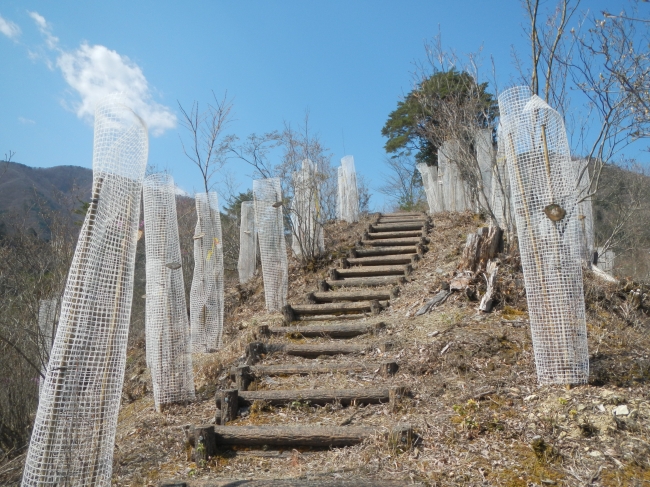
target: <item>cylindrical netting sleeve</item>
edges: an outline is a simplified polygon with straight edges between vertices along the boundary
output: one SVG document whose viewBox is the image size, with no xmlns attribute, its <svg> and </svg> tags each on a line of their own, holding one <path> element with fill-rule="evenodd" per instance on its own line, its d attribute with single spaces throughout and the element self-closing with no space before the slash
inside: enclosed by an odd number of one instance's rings
<svg viewBox="0 0 650 487">
<path fill-rule="evenodd" d="M 239 279 L 241 283 L 246 282 L 252 278 L 255 272 L 257 261 L 257 235 L 255 227 L 254 201 L 244 201 L 241 205 L 240 247 L 239 253 L 238 264 Z"/>
<path fill-rule="evenodd" d="M 576 195 L 576 166 L 571 160 L 564 124 L 559 114 L 526 88 L 515 88 L 504 92 L 499 97 L 500 112 L 506 119 L 502 120 L 506 156 L 510 177 L 528 305 L 538 379 L 541 384 L 582 384 L 587 382 L 589 369 L 581 259 L 580 233 Z"/>
<path fill-rule="evenodd" d="M 592 263 L 595 248 L 595 240 L 592 201 L 591 196 L 588 196 L 590 192 L 590 175 L 588 169 L 588 160 L 584 159 L 579 159 L 576 163 L 577 176 L 578 180 L 577 187 L 578 211 L 578 215 L 581 238 L 581 243 L 583 258 L 586 262 Z"/>
<path fill-rule="evenodd" d="M 58 301 L 56 298 L 49 300 L 40 300 L 39 305 L 38 325 L 39 331 L 39 348 L 40 358 L 43 364 L 42 371 L 44 377 L 46 375 L 49 358 L 54 339 L 56 316 Z M 43 385 L 43 379 L 39 379 L 39 395 Z"/>
<path fill-rule="evenodd" d="M 426 198 L 429 208 L 429 213 L 434 214 L 440 212 L 440 194 L 439 196 L 440 186 L 438 183 L 438 168 L 434 166 L 429 166 L 425 163 L 420 163 L 416 166 L 421 175 Z"/>
<path fill-rule="evenodd" d="M 194 254 L 195 264 L 190 296 L 190 312 L 192 351 L 198 353 L 205 353 L 217 351 L 222 346 L 222 340 L 224 305 L 224 272 L 222 234 L 218 198 L 215 192 L 196 194 L 197 223 L 195 228 L 194 243 Z"/>
<path fill-rule="evenodd" d="M 304 160 L 300 171 L 294 172 L 292 180 L 294 195 L 291 207 L 292 237 L 292 249 L 295 255 L 299 256 L 304 254 L 309 257 L 315 257 L 324 252 L 324 239 L 322 223 L 320 219 L 319 209 L 318 176 L 316 165 L 311 160 Z"/>
<path fill-rule="evenodd" d="M 481 177 L 481 187 L 479 190 L 479 201 L 485 208 L 490 202 L 492 191 L 492 174 L 495 163 L 495 155 L 493 146 L 492 129 L 481 129 L 476 135 L 475 141 L 477 160 Z"/>
<path fill-rule="evenodd" d="M 257 229 L 263 276 L 266 305 L 268 311 L 277 311 L 286 305 L 286 300 L 288 289 L 288 268 L 282 206 L 282 192 L 279 178 L 253 180 L 253 191 L 255 207 L 255 225 Z"/>
<path fill-rule="evenodd" d="M 470 199 L 470 195 L 465 182 L 462 178 L 457 163 L 460 151 L 460 143 L 455 140 L 443 143 L 438 153 L 439 164 L 444 167 L 443 174 L 443 195 L 446 211 L 459 212 L 465 211 L 473 208 Z"/>
<path fill-rule="evenodd" d="M 353 156 L 346 156 L 341 159 L 346 188 L 343 203 L 345 209 L 346 221 L 351 222 L 359 222 L 359 200 L 355 166 Z"/>
<path fill-rule="evenodd" d="M 165 405 L 190 401 L 195 398 L 191 355 L 189 324 L 186 305 L 184 281 L 181 266 L 181 255 L 177 222 L 175 185 L 172 176 L 164 174 L 153 174 L 144 179 L 143 194 L 146 255 L 146 347 L 152 380 L 155 405 L 158 412 Z"/>
<path fill-rule="evenodd" d="M 503 137 L 502 125 L 498 124 L 497 137 L 498 144 L 496 156 L 496 162 L 493 168 L 492 174 L 491 197 L 491 207 L 496 220 L 495 223 L 501 228 L 510 232 L 514 231 L 514 226 L 512 220 L 514 214 L 512 210 L 512 204 L 509 175 L 506 163 L 505 148 L 505 143 Z"/>
<path fill-rule="evenodd" d="M 338 187 L 337 200 L 337 216 L 339 220 L 347 221 L 349 217 L 346 212 L 345 202 L 347 198 L 346 194 L 345 173 L 343 166 L 337 168 Z"/>
<path fill-rule="evenodd" d="M 141 192 L 148 152 L 147 130 L 144 122 L 125 105 L 122 97 L 114 95 L 104 99 L 96 108 L 93 163 L 93 184 L 90 204 L 79 237 L 62 300 L 60 318 L 35 421 L 23 475 L 23 486 L 59 485 L 90 486 L 110 486 L 114 443 L 125 368 L 127 341 L 132 301 L 135 257 Z"/>
</svg>

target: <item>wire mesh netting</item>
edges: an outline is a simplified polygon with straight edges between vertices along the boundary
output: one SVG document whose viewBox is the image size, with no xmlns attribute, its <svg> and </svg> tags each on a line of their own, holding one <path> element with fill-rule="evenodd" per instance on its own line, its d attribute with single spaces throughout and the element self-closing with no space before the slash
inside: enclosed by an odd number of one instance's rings
<svg viewBox="0 0 650 487">
<path fill-rule="evenodd" d="M 580 232 L 576 196 L 576 168 L 571 159 L 564 124 L 559 114 L 526 87 L 515 87 L 499 95 L 499 105 L 506 156 L 510 177 L 523 271 L 525 281 L 538 379 L 540 383 L 577 384 L 586 383 L 588 378 L 588 358 L 581 260 Z"/>
<path fill-rule="evenodd" d="M 510 232 L 514 231 L 514 226 L 512 221 L 513 215 L 510 182 L 506 161 L 505 149 L 505 145 L 503 137 L 502 125 L 500 123 L 497 130 L 497 138 L 498 142 L 495 165 L 493 167 L 491 189 L 491 207 L 496 221 L 495 222 L 499 227 Z"/>
<path fill-rule="evenodd" d="M 218 197 L 215 192 L 196 194 L 197 223 L 195 228 L 194 243 L 194 258 L 195 264 L 190 296 L 190 315 L 192 351 L 199 353 L 215 352 L 222 346 L 222 340 L 224 305 L 224 271 L 222 233 Z"/>
<path fill-rule="evenodd" d="M 443 143 L 438 153 L 439 173 L 442 172 L 442 183 L 441 187 L 443 192 L 444 210 L 454 212 L 462 212 L 472 208 L 470 196 L 466 183 L 462 179 L 458 166 L 456 162 L 459 158 L 460 150 L 460 143 L 455 140 L 451 140 Z"/>
<path fill-rule="evenodd" d="M 346 156 L 341 159 L 341 166 L 338 173 L 339 181 L 339 192 L 338 196 L 339 208 L 339 215 L 340 219 L 349 222 L 355 222 L 359 221 L 359 198 L 354 160 L 353 156 Z"/>
<path fill-rule="evenodd" d="M 279 178 L 253 180 L 253 191 L 255 207 L 255 225 L 257 229 L 263 276 L 266 306 L 268 311 L 276 311 L 285 306 L 288 289 L 288 267 L 283 217 L 281 184 Z"/>
<path fill-rule="evenodd" d="M 190 342 L 190 336 L 185 295 L 184 280 L 181 267 L 181 257 L 176 208 L 175 185 L 172 176 L 164 174 L 153 174 L 144 179 L 143 190 L 146 262 L 146 349 L 153 387 L 153 393 L 156 408 L 159 412 L 164 405 L 194 400 L 194 389 Z"/>
<path fill-rule="evenodd" d="M 241 205 L 240 245 L 238 260 L 238 267 L 239 279 L 241 283 L 247 282 L 253 277 L 257 264 L 257 235 L 255 227 L 254 201 L 244 201 Z"/>
<path fill-rule="evenodd" d="M 345 174 L 344 170 L 342 166 L 337 168 L 337 180 L 338 184 L 337 199 L 337 220 L 345 220 L 345 209 L 346 193 Z"/>
<path fill-rule="evenodd" d="M 592 201 L 590 194 L 590 181 L 588 167 L 588 160 L 584 159 L 576 160 L 577 177 L 578 181 L 577 186 L 578 212 L 578 218 L 580 223 L 581 245 L 583 259 L 590 264 L 593 260 L 595 248 L 595 240 Z"/>
<path fill-rule="evenodd" d="M 420 163 L 416 166 L 421 176 L 426 198 L 429 207 L 429 211 L 432 215 L 441 211 L 441 191 L 438 179 L 438 168 L 435 166 L 430 166 L 425 163 Z"/>
<path fill-rule="evenodd" d="M 92 486 L 107 486 L 111 484 L 113 449 L 125 368 L 128 331 L 131 310 L 140 198 L 148 151 L 147 129 L 143 121 L 124 104 L 121 96 L 113 95 L 104 99 L 96 108 L 93 162 L 93 185 L 90 205 L 81 230 L 62 300 L 60 318 L 34 425 L 23 475 L 23 485 Z"/>
<path fill-rule="evenodd" d="M 492 175 L 496 157 L 493 144 L 493 134 L 492 129 L 480 129 L 475 137 L 476 156 L 480 175 L 478 191 L 478 197 L 483 207 L 489 207 L 492 193 Z"/>
<path fill-rule="evenodd" d="M 56 319 L 58 303 L 58 299 L 50 299 L 48 300 L 40 300 L 39 305 L 38 323 L 39 335 L 39 344 L 40 356 L 42 364 L 42 373 L 43 377 L 46 375 L 49 358 L 54 340 L 56 325 Z M 39 394 L 42 389 L 43 383 L 42 378 L 39 382 Z"/>
<path fill-rule="evenodd" d="M 314 257 L 324 252 L 324 237 L 319 205 L 318 184 L 318 177 L 316 165 L 311 161 L 306 159 L 302 163 L 302 170 L 294 172 L 292 180 L 294 195 L 291 206 L 292 238 L 292 249 L 296 256 L 305 255 L 309 257 Z"/>
</svg>

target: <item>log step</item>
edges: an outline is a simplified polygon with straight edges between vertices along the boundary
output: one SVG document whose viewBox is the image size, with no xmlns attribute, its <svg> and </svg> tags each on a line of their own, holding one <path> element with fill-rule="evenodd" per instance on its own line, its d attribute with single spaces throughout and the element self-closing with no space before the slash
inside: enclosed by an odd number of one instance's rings
<svg viewBox="0 0 650 487">
<path fill-rule="evenodd" d="M 386 239 L 370 240 L 361 240 L 361 245 L 374 246 L 404 246 L 411 245 L 424 244 L 428 243 L 428 238 L 422 237 L 407 237 L 403 238 Z"/>
<path fill-rule="evenodd" d="M 337 315 L 367 313 L 378 314 L 382 309 L 388 305 L 388 301 L 381 302 L 375 301 L 344 302 L 339 303 L 303 304 L 287 305 L 282 308 L 282 312 L 285 318 L 285 322 L 289 323 L 296 320 L 299 315 Z"/>
<path fill-rule="evenodd" d="M 327 373 L 344 372 L 360 373 L 365 372 L 373 372 L 377 371 L 380 375 L 385 376 L 394 375 L 398 369 L 398 364 L 392 360 L 380 363 L 342 363 L 338 362 L 334 363 L 300 364 L 264 365 L 251 366 L 250 371 L 253 376 L 257 378 L 267 376 L 302 375 L 321 374 Z M 234 380 L 237 370 L 236 366 L 230 369 L 231 378 Z"/>
<path fill-rule="evenodd" d="M 373 266 L 396 265 L 403 265 L 415 263 L 419 258 L 419 254 L 413 253 L 415 254 L 403 254 L 382 256 L 354 258 L 341 259 L 341 267 L 346 268 L 348 266 Z"/>
<path fill-rule="evenodd" d="M 371 224 L 368 229 L 370 233 L 386 232 L 405 231 L 420 231 L 426 228 L 428 225 L 418 222 L 413 223 L 393 223 Z"/>
<path fill-rule="evenodd" d="M 423 212 L 398 212 L 394 213 L 379 213 L 378 216 L 380 218 L 407 217 L 426 217 L 426 214 Z"/>
<path fill-rule="evenodd" d="M 426 231 L 420 229 L 415 231 L 395 231 L 389 232 L 389 231 L 374 233 L 370 233 L 368 232 L 364 233 L 364 238 L 367 239 L 374 240 L 394 238 L 422 237 L 426 235 Z"/>
<path fill-rule="evenodd" d="M 292 403 L 297 401 L 308 402 L 312 405 L 324 405 L 339 401 L 342 405 L 347 406 L 353 403 L 360 404 L 377 404 L 389 402 L 389 388 L 364 388 L 362 389 L 318 389 L 284 390 L 238 391 L 238 403 L 240 407 L 250 406 L 255 400 L 264 401 L 274 406 L 280 406 Z M 221 409 L 221 396 L 218 391 L 215 398 L 217 408 Z"/>
<path fill-rule="evenodd" d="M 305 478 L 303 479 L 269 479 L 257 480 L 253 479 L 247 480 L 219 479 L 214 479 L 207 482 L 196 482 L 181 480 L 164 480 L 159 487 L 402 487 L 406 486 L 411 487 L 424 487 L 424 484 L 418 483 L 411 483 L 411 479 L 403 480 L 361 479 L 346 480 L 336 479 L 335 480 L 327 479 L 309 480 Z M 246 455 L 247 452 L 238 451 L 237 455 Z"/>
<path fill-rule="evenodd" d="M 395 287 L 389 291 L 379 290 L 370 290 L 343 292 L 317 292 L 307 293 L 306 300 L 311 303 L 326 303 L 352 301 L 374 301 L 372 300 L 386 301 L 397 296 L 399 293 L 399 287 Z"/>
<path fill-rule="evenodd" d="M 396 265 L 392 266 L 388 265 L 380 265 L 364 267 L 356 267 L 345 269 L 330 269 L 330 279 L 341 279 L 357 277 L 391 276 L 397 275 L 408 276 L 412 273 L 412 266 L 408 264 L 406 265 Z"/>
<path fill-rule="evenodd" d="M 372 324 L 330 324 L 318 325 L 298 326 L 269 328 L 269 332 L 273 335 L 292 335 L 297 334 L 307 338 L 327 336 L 333 338 L 349 338 L 369 333 L 373 334 L 379 330 L 385 327 L 385 323 L 381 322 Z"/>
<path fill-rule="evenodd" d="M 417 246 L 411 245 L 409 246 L 395 246 L 383 248 L 382 247 L 360 248 L 351 249 L 348 258 L 358 258 L 376 256 L 387 256 L 407 254 L 422 254 L 426 247 L 419 245 Z"/>
<path fill-rule="evenodd" d="M 412 433 L 411 425 L 405 424 L 396 427 L 390 431 L 380 427 L 300 425 L 278 426 L 265 425 L 261 426 L 228 426 L 202 425 L 193 427 L 191 434 L 194 444 L 198 444 L 199 436 L 203 436 L 203 441 L 207 456 L 213 456 L 217 449 L 225 446 L 270 447 L 319 447 L 323 448 L 340 447 L 356 445 L 373 436 L 378 435 L 390 436 L 393 441 L 401 442 L 405 439 L 409 443 Z"/>
<path fill-rule="evenodd" d="M 325 291 L 328 289 L 347 287 L 368 287 L 389 286 L 393 286 L 405 283 L 405 278 L 402 276 L 377 276 L 379 277 L 350 278 L 335 280 L 327 280 L 319 282 L 319 291 Z"/>
<path fill-rule="evenodd" d="M 316 344 L 265 344 L 261 342 L 252 342 L 248 344 L 247 352 L 247 359 L 248 365 L 253 365 L 260 360 L 262 354 L 284 353 L 293 356 L 298 356 L 306 358 L 316 358 L 322 355 L 342 355 L 363 353 L 378 348 L 382 351 L 388 351 L 392 346 L 392 342 L 381 342 L 373 344 L 322 343 Z"/>
</svg>

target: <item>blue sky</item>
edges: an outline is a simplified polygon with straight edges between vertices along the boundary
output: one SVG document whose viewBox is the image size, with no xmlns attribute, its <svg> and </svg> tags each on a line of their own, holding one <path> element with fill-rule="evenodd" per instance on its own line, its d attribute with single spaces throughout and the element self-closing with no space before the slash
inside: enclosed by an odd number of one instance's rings
<svg viewBox="0 0 650 487">
<path fill-rule="evenodd" d="M 92 166 L 92 107 L 100 95 L 115 86 L 128 86 L 142 111 L 146 111 L 150 129 L 149 163 L 168 170 L 182 189 L 200 191 L 200 173 L 185 159 L 180 146 L 177 99 L 185 106 L 210 100 L 212 89 L 219 97 L 227 90 L 234 102 L 234 119 L 230 130 L 240 137 L 282 128 L 284 121 L 299 124 L 308 108 L 312 127 L 317 131 L 336 165 L 343 155 L 353 154 L 358 172 L 364 175 L 372 190 L 382 185 L 384 142 L 379 131 L 401 95 L 411 90 L 414 62 L 424 58 L 423 43 L 440 32 L 445 45 L 461 54 L 483 48 L 485 75 L 491 70 L 489 58 L 494 57 L 500 90 L 512 83 L 517 75 L 511 56 L 513 46 L 525 59 L 529 51 L 523 33 L 524 13 L 519 1 L 321 1 L 204 1 L 200 2 L 142 1 L 3 1 L 0 5 L 0 57 L 4 69 L 0 81 L 0 159 L 11 150 L 15 161 L 39 168 L 65 164 Z M 251 169 L 234 160 L 231 165 L 242 191 L 251 187 Z M 619 2 L 591 1 L 590 8 L 614 10 Z M 373 190 L 373 202 L 381 208 L 384 199 Z"/>
</svg>

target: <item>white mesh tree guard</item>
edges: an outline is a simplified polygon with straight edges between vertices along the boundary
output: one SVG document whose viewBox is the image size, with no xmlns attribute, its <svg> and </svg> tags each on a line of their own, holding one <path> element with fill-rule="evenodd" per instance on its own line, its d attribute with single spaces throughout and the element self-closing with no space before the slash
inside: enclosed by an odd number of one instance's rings
<svg viewBox="0 0 650 487">
<path fill-rule="evenodd" d="M 592 201 L 590 194 L 590 182 L 589 173 L 587 168 L 588 162 L 586 159 L 576 161 L 577 176 L 578 180 L 577 187 L 578 211 L 578 218 L 580 223 L 581 245 L 583 259 L 588 263 L 592 262 L 595 249 L 595 240 Z"/>
<path fill-rule="evenodd" d="M 338 183 L 337 200 L 337 220 L 345 220 L 344 216 L 345 210 L 346 193 L 345 174 L 342 166 L 337 168 L 337 179 Z"/>
<path fill-rule="evenodd" d="M 491 207 L 498 226 L 508 232 L 514 232 L 514 226 L 512 221 L 513 215 L 510 182 L 506 161 L 505 148 L 505 143 L 503 136 L 502 125 L 500 124 L 497 131 L 497 138 L 498 144 L 495 164 L 493 167 L 491 190 Z"/>
<path fill-rule="evenodd" d="M 253 277 L 257 264 L 257 235 L 255 227 L 255 213 L 253 201 L 244 201 L 241 205 L 240 247 L 239 249 L 238 266 L 239 279 L 241 283 L 247 282 Z"/>
<path fill-rule="evenodd" d="M 478 197 L 481 204 L 484 208 L 491 208 L 492 184 L 492 175 L 496 157 L 493 145 L 492 134 L 492 129 L 482 129 L 475 135 L 475 142 L 477 161 L 480 173 L 480 178 L 478 192 Z"/>
<path fill-rule="evenodd" d="M 143 190 L 146 262 L 146 349 L 153 387 L 153 392 L 156 409 L 160 412 L 164 405 L 186 402 L 194 399 L 194 389 L 189 327 L 186 304 L 184 281 L 181 266 L 181 256 L 176 209 L 176 190 L 173 178 L 165 174 L 153 174 L 144 179 Z"/>
<path fill-rule="evenodd" d="M 443 143 L 438 152 L 439 172 L 442 172 L 442 185 L 444 208 L 446 211 L 457 212 L 465 211 L 473 208 L 469 192 L 466 184 L 463 180 L 456 162 L 459 158 L 460 149 L 459 142 L 454 140 Z"/>
<path fill-rule="evenodd" d="M 281 184 L 279 178 L 253 180 L 253 191 L 255 207 L 255 225 L 257 229 L 263 276 L 266 306 L 268 311 L 277 311 L 286 305 L 286 300 L 288 289 L 288 267 L 283 217 Z"/>
<path fill-rule="evenodd" d="M 338 171 L 339 192 L 338 195 L 339 219 L 349 222 L 355 222 L 359 221 L 359 200 L 355 166 L 353 156 L 346 156 L 341 159 L 341 166 Z"/>
<path fill-rule="evenodd" d="M 196 194 L 197 223 L 195 228 L 194 243 L 194 258 L 195 264 L 190 296 L 190 315 L 192 348 L 193 352 L 202 353 L 214 352 L 222 346 L 222 340 L 224 305 L 224 271 L 222 233 L 218 200 L 218 195 L 214 192 Z"/>
<path fill-rule="evenodd" d="M 54 340 L 55 328 L 58 300 L 56 299 L 40 300 L 39 305 L 38 325 L 39 333 L 39 342 L 40 356 L 42 364 L 42 375 L 46 376 L 49 359 Z M 43 379 L 39 379 L 39 394 L 42 389 L 43 383 Z"/>
<path fill-rule="evenodd" d="M 125 368 L 127 340 L 131 310 L 141 188 L 147 160 L 148 146 L 147 130 L 143 121 L 122 103 L 122 97 L 113 95 L 103 100 L 96 108 L 93 163 L 93 187 L 90 205 L 82 227 L 63 296 L 59 323 L 39 404 L 23 475 L 23 486 L 107 486 L 111 484 L 113 449 Z"/>
<path fill-rule="evenodd" d="M 432 214 L 438 213 L 442 211 L 441 196 L 441 188 L 438 179 L 438 167 L 434 166 L 430 166 L 425 163 L 418 163 L 416 166 L 421 175 L 426 198 L 429 208 L 429 212 Z"/>
<path fill-rule="evenodd" d="M 610 249 L 606 251 L 603 251 L 603 247 L 598 247 L 597 250 L 598 255 L 597 260 L 597 264 L 598 268 L 605 272 L 609 273 L 613 273 L 615 258 L 616 256 L 614 251 Z"/>
<path fill-rule="evenodd" d="M 294 172 L 292 181 L 294 194 L 290 210 L 292 226 L 292 249 L 296 256 L 304 255 L 308 257 L 314 257 L 324 252 L 324 237 L 321 219 L 318 187 L 319 183 L 316 165 L 311 161 L 307 159 L 303 161 L 301 170 Z"/>
<path fill-rule="evenodd" d="M 503 92 L 499 97 L 499 105 L 506 145 L 505 150 L 510 177 L 528 305 L 538 378 L 540 383 L 577 384 L 586 383 L 588 378 L 588 358 L 581 260 L 580 234 L 576 193 L 576 165 L 571 161 L 568 142 L 562 118 L 537 96 L 532 96 L 528 87 L 518 87 Z"/>
</svg>

